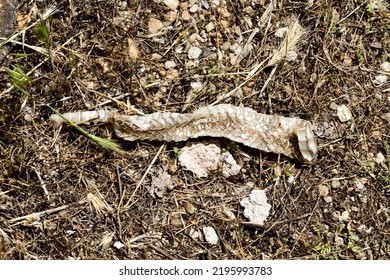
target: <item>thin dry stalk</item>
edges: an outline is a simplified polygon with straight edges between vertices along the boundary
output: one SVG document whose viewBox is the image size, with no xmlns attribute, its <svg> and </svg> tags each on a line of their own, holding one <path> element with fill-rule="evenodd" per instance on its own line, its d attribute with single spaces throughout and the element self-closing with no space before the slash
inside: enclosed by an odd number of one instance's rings
<svg viewBox="0 0 390 280">
<path fill-rule="evenodd" d="M 12 223 L 19 222 L 15 224 L 13 224 L 10 226 L 15 226 L 21 223 L 20 221 L 21 221 L 37 217 L 42 217 L 43 215 L 47 215 L 51 214 L 64 210 L 68 208 L 73 205 L 68 204 L 70 205 L 65 205 L 58 207 L 42 211 L 33 213 L 19 217 L 8 220 L 8 223 Z M 85 201 L 79 201 L 78 204 L 81 205 L 85 203 Z"/>
<path fill-rule="evenodd" d="M 166 146 L 166 144 L 163 144 L 159 149 L 149 165 L 147 169 L 143 175 L 141 179 L 138 183 L 135 189 L 130 197 L 128 201 L 124 206 L 124 209 L 129 209 L 131 205 L 130 204 L 133 198 L 141 185 L 145 179 L 147 175 L 150 171 L 152 167 L 157 159 L 159 155 Z"/>
<path fill-rule="evenodd" d="M 275 6 L 275 5 L 274 1 L 271 1 L 268 5 L 265 11 L 261 17 L 259 21 L 260 25 L 260 27 L 263 27 L 267 25 L 270 19 Z"/>
<path fill-rule="evenodd" d="M 16 40 L 12 40 L 2 37 L 0 37 L 0 40 L 7 40 L 7 42 L 13 43 L 19 45 L 23 45 L 21 46 L 29 48 L 35 51 L 44 55 L 49 55 L 49 52 L 47 48 L 35 46 L 27 44 L 23 42 L 20 42 Z"/>
<path fill-rule="evenodd" d="M 46 187 L 46 183 L 43 180 L 40 174 L 37 170 L 34 170 L 37 176 L 40 183 L 42 190 L 43 188 L 44 193 L 47 198 L 47 199 L 49 202 L 49 203 L 51 202 L 51 198 L 50 194 L 47 189 Z"/>
<path fill-rule="evenodd" d="M 251 43 L 256 34 L 261 30 L 258 28 L 254 28 L 252 31 L 252 32 L 245 44 L 238 56 L 237 59 L 236 63 L 239 64 L 241 61 L 248 53 L 252 47 L 251 48 Z"/>
</svg>

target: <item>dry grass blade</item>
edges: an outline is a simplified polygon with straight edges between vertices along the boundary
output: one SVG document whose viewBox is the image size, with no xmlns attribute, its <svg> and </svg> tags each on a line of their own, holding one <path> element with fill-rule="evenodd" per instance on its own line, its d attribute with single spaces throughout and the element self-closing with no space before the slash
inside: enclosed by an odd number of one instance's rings
<svg viewBox="0 0 390 280">
<path fill-rule="evenodd" d="M 127 202 L 124 207 L 124 209 L 129 209 L 131 205 L 132 200 L 142 183 L 145 179 L 147 175 L 150 171 L 153 165 L 162 151 L 166 146 L 164 143 L 163 145 L 161 145 L 159 149 L 149 165 L 147 169 L 142 177 L 138 183 L 135 189 Z"/>
<path fill-rule="evenodd" d="M 108 248 L 112 241 L 114 236 L 115 236 L 115 232 L 108 232 L 110 233 L 105 234 L 102 239 L 102 240 L 99 245 L 100 245 L 101 249 L 101 253 L 103 254 L 107 248 Z"/>
<path fill-rule="evenodd" d="M 271 1 L 268 5 L 266 9 L 262 15 L 259 21 L 261 27 L 263 27 L 267 25 L 271 17 L 273 11 L 276 5 L 277 4 L 273 2 L 275 1 Z"/>
<path fill-rule="evenodd" d="M 7 244 L 11 244 L 11 239 L 7 234 L 1 227 L 0 229 L 0 249 L 2 245 L 1 244 L 3 243 Z"/>
<path fill-rule="evenodd" d="M 87 195 L 87 199 L 90 203 L 95 211 L 98 215 L 102 213 L 103 210 L 107 208 L 107 206 L 105 202 L 93 194 L 92 193 L 88 193 Z"/>
<path fill-rule="evenodd" d="M 20 42 L 16 40 L 12 40 L 8 39 L 8 42 L 15 43 L 13 44 L 23 45 L 21 46 L 29 48 L 35 51 L 44 55 L 49 55 L 49 52 L 47 48 L 35 46 L 27 44 L 23 42 Z M 0 37 L 0 40 L 7 40 L 7 38 Z"/>
</svg>

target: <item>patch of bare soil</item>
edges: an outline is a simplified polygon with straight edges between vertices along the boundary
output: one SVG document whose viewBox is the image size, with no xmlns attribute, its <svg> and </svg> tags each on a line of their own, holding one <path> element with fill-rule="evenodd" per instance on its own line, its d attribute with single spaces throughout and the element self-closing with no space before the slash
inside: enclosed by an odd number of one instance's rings
<svg viewBox="0 0 390 280">
<path fill-rule="evenodd" d="M 389 197 L 390 193 L 390 74 L 385 62 L 390 62 L 390 12 L 384 1 L 278 1 L 254 0 L 201 0 L 176 1 L 150 0 L 122 1 L 18 1 L 14 37 L 7 44 L 9 52 L 0 69 L 0 259 L 388 259 L 390 255 Z M 220 102 L 249 107 L 258 112 L 303 118 L 313 123 L 319 149 L 316 160 L 309 166 L 287 157 L 262 152 L 225 139 L 193 139 L 197 143 L 215 142 L 230 153 L 241 166 L 240 174 L 225 178 L 219 168 L 206 177 L 199 178 L 178 163 L 178 153 L 186 143 L 126 142 L 117 138 L 109 125 L 82 126 L 91 133 L 121 144 L 123 153 L 103 149 L 67 125 L 56 131 L 48 119 L 53 112 L 48 105 L 62 112 L 103 108 L 133 115 L 134 108 L 146 114 L 159 111 L 186 112 L 211 104 L 235 88 L 236 92 Z M 240 202 L 254 189 L 265 190 L 271 207 L 270 214 L 261 228 L 248 225 Z M 279 50 L 285 35 L 284 28 L 296 19 L 306 31 L 303 37 L 274 63 L 258 70 L 246 83 L 248 73 Z M 203 227 L 214 227 L 219 239 L 213 246 L 204 237 Z"/>
</svg>

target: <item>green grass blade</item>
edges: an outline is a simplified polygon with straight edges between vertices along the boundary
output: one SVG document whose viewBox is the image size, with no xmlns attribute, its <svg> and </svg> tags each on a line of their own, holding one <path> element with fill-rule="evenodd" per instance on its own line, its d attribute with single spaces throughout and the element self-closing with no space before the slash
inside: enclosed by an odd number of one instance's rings
<svg viewBox="0 0 390 280">
<path fill-rule="evenodd" d="M 59 116 L 67 123 L 74 128 L 82 135 L 92 142 L 105 149 L 112 150 L 118 152 L 124 152 L 120 145 L 113 142 L 107 139 L 102 138 L 91 134 L 76 124 L 70 121 L 61 114 L 58 111 L 51 107 L 52 106 L 46 105 L 52 110 Z"/>
</svg>

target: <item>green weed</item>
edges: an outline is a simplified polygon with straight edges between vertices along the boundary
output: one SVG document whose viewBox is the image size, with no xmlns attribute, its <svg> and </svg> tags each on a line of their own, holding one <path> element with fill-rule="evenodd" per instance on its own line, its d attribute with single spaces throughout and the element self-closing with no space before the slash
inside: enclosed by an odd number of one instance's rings
<svg viewBox="0 0 390 280">
<path fill-rule="evenodd" d="M 10 81 L 14 88 L 21 92 L 25 95 L 29 95 L 28 94 L 27 88 L 31 81 L 31 79 L 26 73 L 29 71 L 26 71 L 25 67 L 21 66 L 22 65 L 14 64 L 16 65 L 11 65 L 12 69 L 7 68 L 6 71 L 9 75 Z"/>
</svg>

